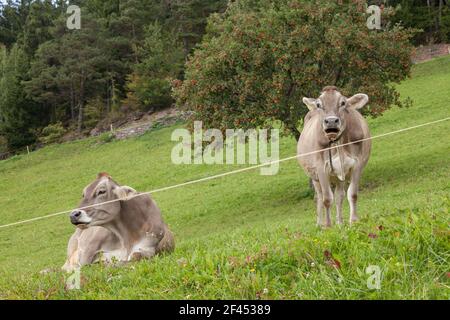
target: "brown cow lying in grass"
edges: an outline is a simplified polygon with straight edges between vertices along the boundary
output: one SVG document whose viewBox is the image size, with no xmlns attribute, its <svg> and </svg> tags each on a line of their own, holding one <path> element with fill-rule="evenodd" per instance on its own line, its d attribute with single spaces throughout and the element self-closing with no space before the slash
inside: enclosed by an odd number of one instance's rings
<svg viewBox="0 0 450 320">
<path fill-rule="evenodd" d="M 330 209 L 335 197 L 336 202 L 337 223 L 342 225 L 342 205 L 345 194 L 345 183 L 350 182 L 347 195 L 350 206 L 350 224 L 358 219 L 356 206 L 358 194 L 359 181 L 363 170 L 369 159 L 371 148 L 371 140 L 366 140 L 357 143 L 339 147 L 330 151 L 321 152 L 299 157 L 298 161 L 312 181 L 316 192 L 317 212 L 317 225 L 331 226 Z M 357 110 L 365 106 L 368 101 L 368 96 L 364 94 L 357 94 L 348 99 L 334 87 L 325 87 L 319 98 L 304 98 L 303 101 L 310 110 L 305 118 L 303 131 L 298 142 L 298 155 L 303 154 L 364 139 L 370 138 L 370 133 L 366 120 Z M 323 223 L 322 214 L 324 206 L 326 211 L 326 221 Z M 334 185 L 334 197 L 332 188 Z"/>
<path fill-rule="evenodd" d="M 77 209 L 70 214 L 70 221 L 78 227 L 69 240 L 67 252 L 67 260 L 62 270 L 70 271 L 81 266 L 93 263 L 100 260 L 109 262 L 114 261 L 122 262 L 150 258 L 161 252 L 170 252 L 174 250 L 174 240 L 173 235 L 163 220 L 159 209 L 149 195 L 134 196 L 138 194 L 134 189 L 126 186 L 120 186 L 107 173 L 101 173 L 94 182 L 87 186 L 83 192 L 83 199 L 78 207 L 81 208 L 113 200 L 121 200 L 96 206 L 85 210 Z"/>
</svg>

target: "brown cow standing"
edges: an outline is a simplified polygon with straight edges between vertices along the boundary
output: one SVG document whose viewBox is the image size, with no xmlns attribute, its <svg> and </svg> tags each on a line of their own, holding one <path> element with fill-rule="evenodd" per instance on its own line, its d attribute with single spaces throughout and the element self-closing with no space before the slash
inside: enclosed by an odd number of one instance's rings
<svg viewBox="0 0 450 320">
<path fill-rule="evenodd" d="M 149 195 L 141 195 L 137 197 L 138 193 L 132 188 L 118 185 L 107 173 L 101 173 L 94 182 L 87 186 L 83 192 L 83 199 L 78 208 L 87 207 L 96 204 L 100 205 L 83 210 L 79 209 L 72 211 L 70 218 L 72 224 L 76 225 L 77 229 L 70 239 L 68 245 L 67 252 L 68 258 L 62 270 L 70 271 L 81 266 L 93 263 L 99 259 L 110 262 L 115 261 L 121 262 L 153 257 L 157 253 L 173 251 L 174 247 L 173 235 L 163 220 L 159 209 Z M 112 203 L 100 204 L 111 200 L 118 200 Z"/>
<path fill-rule="evenodd" d="M 308 176 L 312 179 L 316 194 L 317 214 L 317 225 L 331 227 L 330 209 L 334 199 L 336 199 L 337 223 L 342 225 L 342 205 L 345 194 L 345 187 L 347 180 L 349 184 L 347 197 L 350 205 L 350 223 L 358 220 L 357 211 L 357 202 L 359 181 L 363 170 L 369 159 L 371 148 L 371 140 L 367 140 L 353 144 L 339 147 L 329 151 L 325 151 L 305 156 L 300 156 L 298 160 Z M 364 94 L 357 94 L 347 99 L 334 86 L 324 88 L 319 98 L 303 98 L 303 101 L 310 110 L 305 118 L 303 131 L 298 142 L 297 153 L 299 155 L 336 146 L 363 139 L 370 138 L 370 134 L 366 119 L 357 111 L 368 103 L 368 96 Z M 326 221 L 323 223 L 322 214 L 324 206 L 326 211 Z M 332 188 L 334 185 L 334 197 Z"/>
</svg>

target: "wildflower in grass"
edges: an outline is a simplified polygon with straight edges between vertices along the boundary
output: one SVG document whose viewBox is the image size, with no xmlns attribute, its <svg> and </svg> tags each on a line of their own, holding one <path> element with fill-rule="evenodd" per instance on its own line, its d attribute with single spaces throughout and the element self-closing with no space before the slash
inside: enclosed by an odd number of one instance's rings
<svg viewBox="0 0 450 320">
<path fill-rule="evenodd" d="M 185 258 L 181 258 L 177 260 L 178 265 L 184 268 L 185 267 L 187 266 L 187 259 Z"/>
<path fill-rule="evenodd" d="M 333 257 L 333 256 L 329 250 L 325 250 L 324 253 L 324 254 L 326 261 L 327 264 L 337 269 L 339 269 L 341 268 L 341 264 L 340 261 Z"/>
<path fill-rule="evenodd" d="M 234 268 L 238 266 L 239 266 L 239 261 L 237 257 L 232 256 L 228 258 L 228 261 L 231 267 Z"/>
</svg>

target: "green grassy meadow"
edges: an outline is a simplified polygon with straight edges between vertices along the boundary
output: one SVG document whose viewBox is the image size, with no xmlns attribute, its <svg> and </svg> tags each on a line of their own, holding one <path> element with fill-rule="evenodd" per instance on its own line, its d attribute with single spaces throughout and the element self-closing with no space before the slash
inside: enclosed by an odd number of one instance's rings
<svg viewBox="0 0 450 320">
<path fill-rule="evenodd" d="M 295 160 L 282 163 L 276 176 L 261 176 L 258 169 L 153 195 L 176 237 L 177 247 L 173 254 L 120 267 L 99 264 L 82 268 L 81 290 L 66 290 L 64 280 L 68 275 L 58 271 L 65 261 L 67 240 L 74 231 L 67 214 L 23 225 L 0 229 L 0 299 L 315 299 L 450 299 L 450 240 L 449 221 L 450 199 L 450 120 L 430 126 L 374 140 L 371 158 L 362 178 L 359 204 L 360 222 L 354 226 L 321 230 L 315 226 L 315 207 L 306 177 Z M 175 144 L 169 137 L 176 126 L 156 130 L 134 139 L 104 143 L 98 137 L 47 147 L 27 155 L 22 155 L 0 162 L 0 225 L 77 207 L 84 187 L 93 180 L 98 172 L 105 171 L 120 183 L 132 186 L 139 191 L 146 191 L 233 170 L 240 166 L 198 165 L 173 165 L 170 160 L 171 150 Z M 402 98 L 411 97 L 415 103 L 410 109 L 391 109 L 381 117 L 369 120 L 372 136 L 450 116 L 450 56 L 415 66 L 412 78 L 399 85 Z M 379 266 L 382 272 L 381 289 L 368 289 L 366 268 L 371 265 Z M 293 138 L 283 138 L 280 143 L 280 158 L 296 155 L 296 143 Z M 345 200 L 344 217 L 348 220 L 348 205 Z M 53 268 L 55 272 L 40 274 L 46 268 Z"/>
</svg>

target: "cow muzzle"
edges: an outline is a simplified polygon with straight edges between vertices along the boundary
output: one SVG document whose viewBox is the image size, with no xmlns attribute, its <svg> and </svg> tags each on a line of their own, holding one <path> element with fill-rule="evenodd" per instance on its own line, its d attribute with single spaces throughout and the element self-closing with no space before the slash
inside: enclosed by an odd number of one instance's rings
<svg viewBox="0 0 450 320">
<path fill-rule="evenodd" d="M 333 141 L 337 139 L 341 131 L 341 122 L 339 118 L 335 116 L 329 116 L 324 119 L 323 124 L 323 128 L 325 133 L 329 140 Z"/>
<path fill-rule="evenodd" d="M 92 221 L 92 217 L 91 219 L 84 210 L 74 210 L 70 215 L 70 220 L 72 224 L 78 226 L 76 227 L 84 228 Z"/>
</svg>

